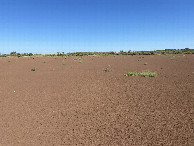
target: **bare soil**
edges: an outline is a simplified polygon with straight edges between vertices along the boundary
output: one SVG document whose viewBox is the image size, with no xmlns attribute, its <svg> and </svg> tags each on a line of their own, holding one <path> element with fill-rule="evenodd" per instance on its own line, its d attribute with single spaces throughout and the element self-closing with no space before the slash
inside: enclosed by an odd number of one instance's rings
<svg viewBox="0 0 194 146">
<path fill-rule="evenodd" d="M 166 146 L 170 145 L 177 146 L 194 146 L 194 55 L 177 55 L 174 57 L 168 55 L 164 56 L 154 55 L 156 56 L 143 56 L 144 58 L 136 56 L 98 56 L 76 57 L 38 57 L 8 58 L 0 58 L 0 146 L 58 146 L 63 145 L 72 146 L 76 145 L 95 146 L 101 145 L 108 146 L 128 146 L 132 145 L 141 146 L 141 145 Z M 157 72 L 157 76 L 148 78 L 144 77 L 127 77 L 123 75 L 127 72 L 131 72 L 135 71 L 140 72 L 146 70 Z M 110 64 L 110 72 L 102 71 Z M 37 69 L 31 72 L 32 67 Z"/>
</svg>

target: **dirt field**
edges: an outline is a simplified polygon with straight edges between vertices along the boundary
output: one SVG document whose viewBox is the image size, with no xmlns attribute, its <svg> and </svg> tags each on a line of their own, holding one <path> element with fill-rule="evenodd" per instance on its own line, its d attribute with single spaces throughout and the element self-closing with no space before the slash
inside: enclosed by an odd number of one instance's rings
<svg viewBox="0 0 194 146">
<path fill-rule="evenodd" d="M 136 56 L 99 56 L 77 57 L 48 57 L 10 58 L 0 58 L 0 146 L 55 146 L 66 145 L 72 146 L 77 145 L 96 146 L 100 145 L 109 146 L 129 146 L 134 145 L 139 146 L 156 145 L 173 146 L 194 146 L 194 55 L 181 55 L 174 57 L 168 55 L 164 56 L 158 56 L 143 56 L 144 58 Z M 127 72 L 131 72 L 136 71 L 140 72 L 145 70 L 148 70 L 157 72 L 157 77 L 127 77 L 123 75 Z M 110 64 L 110 72 L 102 71 Z M 35 71 L 30 70 L 35 67 Z"/>
</svg>

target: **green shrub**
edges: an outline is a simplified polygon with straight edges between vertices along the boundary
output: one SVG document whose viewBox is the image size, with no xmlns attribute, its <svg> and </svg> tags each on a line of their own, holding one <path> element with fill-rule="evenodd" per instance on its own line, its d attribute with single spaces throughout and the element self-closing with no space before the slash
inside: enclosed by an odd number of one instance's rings
<svg viewBox="0 0 194 146">
<path fill-rule="evenodd" d="M 128 72 L 124 75 L 127 76 L 137 76 L 140 75 L 136 72 Z"/>
<path fill-rule="evenodd" d="M 139 73 L 137 72 L 128 72 L 125 74 L 123 75 L 128 76 L 136 76 L 149 77 L 155 77 L 157 74 L 154 72 L 147 71 Z"/>
<path fill-rule="evenodd" d="M 37 68 L 32 68 L 31 71 L 35 71 L 36 69 Z"/>
<path fill-rule="evenodd" d="M 155 77 L 157 74 L 155 72 L 151 72 L 147 71 L 146 72 L 142 72 L 138 74 L 141 76 L 146 77 Z"/>
</svg>

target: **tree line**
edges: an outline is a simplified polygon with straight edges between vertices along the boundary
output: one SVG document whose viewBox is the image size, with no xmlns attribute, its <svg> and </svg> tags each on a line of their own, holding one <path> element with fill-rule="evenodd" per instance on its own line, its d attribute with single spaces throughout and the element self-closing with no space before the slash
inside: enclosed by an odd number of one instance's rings
<svg viewBox="0 0 194 146">
<path fill-rule="evenodd" d="M 0 57 L 14 56 L 18 57 L 29 56 L 52 56 L 50 57 L 59 56 L 84 56 L 99 55 L 103 56 L 112 55 L 156 55 L 161 54 L 159 55 L 176 54 L 194 54 L 194 49 L 186 48 L 184 49 L 168 49 L 162 50 L 146 51 L 130 51 L 132 50 L 126 51 L 121 50 L 118 52 L 111 51 L 107 52 L 73 52 L 71 53 L 57 52 L 57 54 L 41 54 L 25 53 L 18 53 L 15 51 L 9 53 L 11 54 L 0 54 Z"/>
</svg>

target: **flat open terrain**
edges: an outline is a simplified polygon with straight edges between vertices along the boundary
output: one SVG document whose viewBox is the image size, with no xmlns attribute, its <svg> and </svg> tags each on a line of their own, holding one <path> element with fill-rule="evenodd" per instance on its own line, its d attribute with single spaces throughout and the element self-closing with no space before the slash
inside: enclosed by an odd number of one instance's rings
<svg viewBox="0 0 194 146">
<path fill-rule="evenodd" d="M 154 55 L 156 56 L 107 56 L 63 57 L 36 57 L 10 58 L 0 58 L 0 146 L 58 146 L 62 145 L 67 146 L 81 145 L 92 146 L 105 145 L 103 146 L 131 145 L 142 146 L 140 145 L 166 146 L 170 145 L 177 146 L 194 146 L 194 55 L 177 55 L 173 57 L 168 55 L 164 56 Z M 127 77 L 123 75 L 127 72 L 131 72 L 135 71 L 140 72 L 146 70 L 157 72 L 157 77 Z M 110 72 L 102 71 L 110 64 Z M 35 71 L 30 70 L 35 67 Z"/>
</svg>

